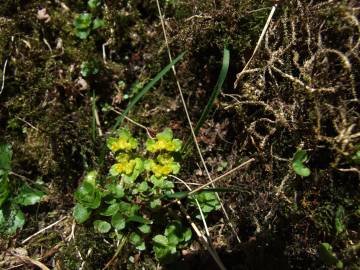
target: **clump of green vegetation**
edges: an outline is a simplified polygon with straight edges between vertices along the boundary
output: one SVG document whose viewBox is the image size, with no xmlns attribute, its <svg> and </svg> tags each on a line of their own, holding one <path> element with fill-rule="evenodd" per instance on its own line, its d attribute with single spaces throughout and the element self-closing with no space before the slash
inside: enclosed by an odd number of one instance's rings
<svg viewBox="0 0 360 270">
<path fill-rule="evenodd" d="M 87 77 L 89 76 L 98 74 L 99 70 L 99 64 L 96 60 L 92 59 L 91 60 L 82 62 L 80 68 L 81 68 L 80 72 L 82 76 Z"/>
<path fill-rule="evenodd" d="M 163 207 L 169 196 L 174 193 L 174 183 L 168 179 L 168 175 L 180 173 L 180 165 L 175 156 L 181 149 L 182 143 L 179 139 L 173 138 L 172 130 L 168 128 L 157 134 L 155 138 L 149 138 L 143 146 L 139 145 L 139 140 L 133 137 L 127 129 L 121 129 L 116 132 L 116 136 L 108 138 L 107 145 L 114 156 L 116 161 L 109 170 L 109 174 L 103 178 L 99 177 L 96 171 L 89 172 L 75 193 L 77 203 L 74 209 L 74 216 L 77 222 L 81 224 L 91 219 L 95 231 L 99 233 L 109 233 L 109 237 L 120 240 L 124 237 L 128 238 L 130 243 L 139 251 L 145 251 L 151 245 L 156 258 L 163 263 L 169 262 L 178 255 L 178 250 L 184 247 L 190 241 L 192 233 L 181 221 L 181 213 L 175 209 Z M 206 214 L 219 208 L 218 204 L 207 192 L 196 196 Z"/>
<path fill-rule="evenodd" d="M 39 189 L 37 184 L 36 187 L 32 187 L 25 183 L 23 184 L 16 191 L 16 186 L 12 180 L 10 183 L 9 176 L 11 170 L 12 150 L 10 144 L 0 144 L 0 235 L 9 236 L 15 234 L 17 230 L 22 228 L 25 223 L 25 216 L 20 207 L 21 206 L 26 206 L 33 205 L 41 201 L 45 194 L 44 192 Z"/>
<path fill-rule="evenodd" d="M 336 266 L 336 268 L 341 269 L 343 268 L 343 262 L 337 258 L 335 254 L 333 253 L 333 249 L 331 245 L 328 243 L 324 242 L 323 244 L 322 242 L 319 248 L 319 253 L 320 257 L 327 265 L 332 266 Z"/>
<path fill-rule="evenodd" d="M 76 36 L 81 39 L 87 39 L 93 29 L 94 30 L 101 28 L 105 26 L 105 22 L 104 20 L 97 17 L 94 18 L 94 15 L 101 4 L 101 1 L 95 0 L 89 0 L 88 2 L 88 6 L 90 9 L 91 13 L 84 12 L 84 13 L 77 15 L 74 21 L 75 31 Z"/>
</svg>

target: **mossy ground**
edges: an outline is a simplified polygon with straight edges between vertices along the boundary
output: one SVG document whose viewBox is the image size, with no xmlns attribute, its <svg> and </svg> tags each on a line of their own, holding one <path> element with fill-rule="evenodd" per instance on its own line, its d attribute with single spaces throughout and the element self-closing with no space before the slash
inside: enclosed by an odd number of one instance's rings
<svg viewBox="0 0 360 270">
<path fill-rule="evenodd" d="M 331 243 L 337 257 L 342 260 L 347 269 L 359 269 L 360 203 L 359 160 L 353 159 L 359 148 L 360 43 L 359 8 L 356 1 L 281 1 L 260 49 L 235 90 L 232 84 L 252 53 L 274 1 L 214 1 L 160 0 L 165 16 L 170 45 L 174 55 L 187 51 L 185 58 L 176 68 L 193 122 L 199 117 L 216 82 L 221 63 L 224 45 L 231 50 L 231 59 L 227 80 L 210 116 L 198 135 L 199 143 L 212 175 L 217 176 L 248 158 L 255 158 L 255 163 L 218 184 L 222 187 L 239 187 L 241 192 L 221 195 L 243 244 L 238 244 L 218 213 L 208 218 L 214 243 L 228 269 L 328 269 L 317 253 L 321 242 Z M 23 246 L 29 256 L 57 269 L 101 269 L 113 256 L 117 246 L 87 227 L 75 226 L 75 237 L 71 240 L 73 193 L 87 170 L 104 164 L 100 158 L 105 136 L 100 136 L 94 122 L 92 95 L 95 95 L 102 130 L 105 134 L 113 126 L 117 113 L 105 110 L 108 104 L 119 110 L 125 109 L 128 103 L 124 95 L 131 95 L 132 84 L 147 82 L 169 62 L 155 1 L 103 1 L 99 15 L 106 20 L 106 27 L 92 32 L 87 40 L 76 38 L 73 23 L 75 15 L 87 10 L 86 1 L 41 1 L 3 0 L 0 5 L 0 46 L 1 76 L 6 60 L 5 87 L 0 96 L 0 126 L 1 142 L 11 143 L 14 150 L 13 171 L 30 179 L 42 179 L 47 186 L 48 196 L 40 205 L 25 209 L 27 221 L 23 230 L 13 237 L 0 240 L 1 269 L 21 262 L 9 251 Z M 144 97 L 130 114 L 131 118 L 156 132 L 170 126 L 178 137 L 186 140 L 190 133 L 173 77 L 170 71 L 154 89 Z M 139 256 L 129 244 L 112 269 L 156 269 L 157 264 L 148 252 Z M 195 244 L 196 248 L 169 269 L 215 269 L 212 259 Z M 206 182 L 205 176 L 198 172 L 199 159 L 195 150 L 182 163 L 181 178 L 194 182 Z M 311 170 L 311 176 L 304 178 L 295 174 L 291 167 L 291 158 L 298 148 L 306 150 L 311 158 L 307 165 Z M 96 60 L 99 64 L 99 72 L 82 80 L 80 72 L 82 61 Z M 62 217 L 66 217 L 61 223 L 23 245 L 20 241 Z M 346 230 L 339 234 L 336 229 L 336 211 L 344 206 Z M 51 21 L 37 17 L 38 11 L 45 7 Z M 144 131 L 126 122 L 133 131 L 145 136 Z M 217 171 L 220 161 L 227 161 L 227 168 Z"/>
</svg>

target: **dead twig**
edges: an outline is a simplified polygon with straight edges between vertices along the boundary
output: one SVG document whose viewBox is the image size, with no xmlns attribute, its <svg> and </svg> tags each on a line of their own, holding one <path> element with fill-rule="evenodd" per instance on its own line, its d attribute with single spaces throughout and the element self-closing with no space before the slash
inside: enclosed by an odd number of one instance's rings
<svg viewBox="0 0 360 270">
<path fill-rule="evenodd" d="M 61 222 L 65 219 L 66 219 L 66 216 L 57 221 L 42 229 L 30 236 L 21 242 L 21 244 L 24 244 L 30 240 L 34 237 L 40 234 L 56 225 Z"/>
<path fill-rule="evenodd" d="M 141 124 L 126 116 L 124 118 L 133 124 L 145 130 L 147 134 L 150 137 L 148 138 L 154 139 L 154 138 L 151 134 L 151 133 L 147 127 Z M 112 111 L 120 115 L 121 114 L 122 114 L 121 112 L 112 108 L 111 111 Z"/>
<path fill-rule="evenodd" d="M 240 80 L 244 73 L 247 69 L 255 55 L 259 48 L 267 30 L 270 24 L 272 18 L 276 10 L 277 5 L 275 4 L 272 8 L 269 15 L 266 23 L 263 29 L 255 48 L 250 58 L 244 67 L 241 72 L 236 75 L 237 78 L 234 84 L 234 88 L 236 88 L 238 84 L 239 80 Z"/>
</svg>

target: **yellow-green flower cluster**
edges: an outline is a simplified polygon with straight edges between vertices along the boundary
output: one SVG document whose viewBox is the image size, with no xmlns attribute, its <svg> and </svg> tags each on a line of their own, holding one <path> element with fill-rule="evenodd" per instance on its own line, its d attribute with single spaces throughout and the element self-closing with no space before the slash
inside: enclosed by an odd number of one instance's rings
<svg viewBox="0 0 360 270">
<path fill-rule="evenodd" d="M 118 152 L 119 151 L 123 151 L 127 152 L 136 149 L 138 144 L 136 139 L 132 137 L 129 131 L 125 129 L 122 129 L 118 131 L 117 138 L 111 137 L 107 140 L 107 145 L 110 150 L 114 153 Z"/>
<path fill-rule="evenodd" d="M 157 157 L 157 162 L 151 159 L 145 161 L 145 169 L 149 171 L 153 172 L 156 177 L 166 176 L 170 174 L 171 173 L 176 174 L 180 171 L 180 167 L 179 163 L 174 161 L 174 159 L 171 155 L 167 154 L 162 154 Z"/>
<path fill-rule="evenodd" d="M 180 140 L 178 139 L 173 139 L 173 133 L 171 129 L 167 128 L 162 132 L 156 135 L 156 139 L 149 139 L 146 143 L 146 150 L 152 153 L 164 151 L 172 152 L 176 152 L 180 151 L 182 144 Z"/>
<path fill-rule="evenodd" d="M 122 153 L 124 154 L 121 154 L 116 157 L 117 163 L 112 166 L 110 170 L 110 173 L 114 176 L 122 174 L 126 174 L 128 175 L 132 173 L 136 164 L 135 158 L 130 160 L 130 158 L 128 154 Z"/>
</svg>

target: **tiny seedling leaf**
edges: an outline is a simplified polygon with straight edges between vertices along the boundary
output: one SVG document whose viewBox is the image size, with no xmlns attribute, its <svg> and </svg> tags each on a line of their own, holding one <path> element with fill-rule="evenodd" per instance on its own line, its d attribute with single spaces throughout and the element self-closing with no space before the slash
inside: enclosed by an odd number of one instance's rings
<svg viewBox="0 0 360 270">
<path fill-rule="evenodd" d="M 299 175 L 305 177 L 309 176 L 311 172 L 310 173 L 310 169 L 306 167 L 303 163 L 308 159 L 308 155 L 307 155 L 306 151 L 302 150 L 298 150 L 294 155 L 293 159 L 292 160 L 292 166 L 295 172 Z"/>
</svg>

